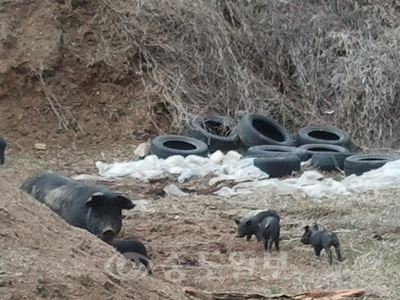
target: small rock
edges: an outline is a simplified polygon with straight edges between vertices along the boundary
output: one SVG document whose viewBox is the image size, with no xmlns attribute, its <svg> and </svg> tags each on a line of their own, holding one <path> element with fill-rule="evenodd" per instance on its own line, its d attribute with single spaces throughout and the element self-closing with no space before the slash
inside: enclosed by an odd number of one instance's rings
<svg viewBox="0 0 400 300">
<path fill-rule="evenodd" d="M 172 184 L 170 184 L 164 188 L 164 192 L 168 195 L 170 195 L 180 197 L 186 197 L 190 195 L 187 193 L 182 192 L 176 185 Z"/>
<path fill-rule="evenodd" d="M 45 150 L 47 149 L 47 145 L 43 143 L 36 143 L 34 146 L 35 149 L 40 150 Z"/>
<path fill-rule="evenodd" d="M 139 200 L 132 200 L 133 203 L 137 206 L 142 206 L 150 204 L 150 201 L 148 200 L 143 199 Z"/>
<path fill-rule="evenodd" d="M 143 157 L 147 156 L 150 152 L 150 144 L 148 143 L 141 143 L 134 151 L 134 155 L 141 157 Z"/>
<path fill-rule="evenodd" d="M 157 292 L 161 297 L 166 298 L 170 298 L 170 294 L 169 294 L 166 292 L 162 290 L 158 290 Z"/>
</svg>

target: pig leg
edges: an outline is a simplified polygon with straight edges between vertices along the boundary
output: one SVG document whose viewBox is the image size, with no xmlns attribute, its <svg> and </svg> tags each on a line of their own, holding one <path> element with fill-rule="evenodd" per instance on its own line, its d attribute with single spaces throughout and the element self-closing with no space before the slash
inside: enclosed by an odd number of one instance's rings
<svg viewBox="0 0 400 300">
<path fill-rule="evenodd" d="M 246 237 L 246 240 L 249 241 L 250 241 L 252 234 L 248 234 Z"/>
<path fill-rule="evenodd" d="M 332 265 L 332 250 L 331 252 L 330 247 L 326 247 L 325 250 L 328 256 L 329 264 Z"/>
<path fill-rule="evenodd" d="M 264 239 L 263 243 L 264 241 L 264 250 L 267 251 L 268 249 L 268 247 L 269 239 Z"/>
<path fill-rule="evenodd" d="M 271 253 L 272 246 L 273 240 L 270 238 L 268 241 L 268 252 Z"/>
<path fill-rule="evenodd" d="M 280 233 L 279 230 L 275 239 L 275 246 L 278 252 L 280 251 L 279 247 L 279 243 Z"/>
<path fill-rule="evenodd" d="M 280 251 L 279 246 L 279 237 L 276 239 L 275 239 L 274 243 L 275 241 L 275 246 L 278 252 Z"/>
<path fill-rule="evenodd" d="M 321 246 L 314 246 L 315 255 L 319 258 L 320 258 L 321 260 L 320 255 L 322 248 Z"/>
<path fill-rule="evenodd" d="M 261 232 L 260 231 L 259 229 L 255 234 L 256 237 L 258 242 L 263 242 L 264 238 Z"/>
<path fill-rule="evenodd" d="M 334 246 L 336 247 L 335 248 L 338 260 L 341 261 L 342 261 L 342 259 L 340 249 L 340 245 L 338 244 Z"/>
<path fill-rule="evenodd" d="M 318 257 L 320 257 L 320 252 L 321 254 L 322 247 L 318 246 L 316 246 L 314 247 L 315 255 Z"/>
</svg>

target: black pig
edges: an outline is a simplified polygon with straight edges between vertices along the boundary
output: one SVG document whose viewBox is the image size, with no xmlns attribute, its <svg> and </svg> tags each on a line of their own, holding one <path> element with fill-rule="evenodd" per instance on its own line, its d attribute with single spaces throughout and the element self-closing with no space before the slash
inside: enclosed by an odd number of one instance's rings
<svg viewBox="0 0 400 300">
<path fill-rule="evenodd" d="M 331 246 L 334 246 L 339 261 L 342 261 L 340 250 L 340 245 L 339 240 L 336 234 L 331 231 L 324 230 L 322 231 L 318 231 L 318 225 L 315 223 L 311 230 L 308 225 L 304 227 L 305 231 L 301 239 L 301 243 L 308 245 L 309 243 L 313 246 L 316 256 L 320 257 L 320 253 L 322 249 L 326 249 L 325 250 L 328 256 L 329 264 L 332 265 L 332 257 Z"/>
<path fill-rule="evenodd" d="M 110 243 L 117 251 L 123 254 L 125 258 L 129 259 L 135 262 L 137 267 L 139 267 L 139 261 L 146 267 L 148 274 L 152 274 L 151 266 L 146 249 L 143 243 L 136 239 L 129 239 L 127 240 L 115 240 Z"/>
<path fill-rule="evenodd" d="M 280 219 L 280 218 L 276 211 L 272 210 L 266 210 L 268 211 L 263 211 L 250 218 L 246 219 L 242 221 L 235 219 L 235 222 L 238 226 L 238 232 L 236 237 L 239 238 L 246 236 L 247 241 L 251 241 L 250 240 L 253 234 L 256 235 L 258 242 L 262 242 L 263 238 L 259 230 L 258 224 L 260 224 L 263 220 L 264 219 L 269 216 L 274 216 L 278 221 L 279 223 Z"/>
<path fill-rule="evenodd" d="M 91 184 L 75 180 L 57 173 L 42 173 L 33 176 L 25 181 L 19 189 L 31 195 L 40 202 L 46 205 L 60 216 L 71 225 L 87 230 L 96 235 L 106 242 L 111 242 L 120 231 L 122 226 L 122 209 L 130 210 L 135 207 L 131 200 L 124 196 L 116 193 L 103 186 Z"/>
<path fill-rule="evenodd" d="M 276 248 L 279 253 L 279 247 L 280 227 L 280 223 L 278 219 L 276 217 L 272 216 L 268 216 L 258 225 L 261 236 L 262 236 L 265 250 L 271 252 L 272 244 L 274 242 Z"/>
</svg>

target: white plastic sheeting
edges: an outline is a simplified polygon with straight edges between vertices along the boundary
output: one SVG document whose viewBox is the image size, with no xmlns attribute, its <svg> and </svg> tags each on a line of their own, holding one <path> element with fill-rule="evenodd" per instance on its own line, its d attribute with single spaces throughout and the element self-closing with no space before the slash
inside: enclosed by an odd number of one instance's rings
<svg viewBox="0 0 400 300">
<path fill-rule="evenodd" d="M 158 177 L 165 172 L 178 175 L 178 181 L 183 182 L 194 176 L 204 176 L 211 173 L 216 176 L 209 181 L 210 185 L 226 180 L 232 180 L 239 183 L 232 188 L 224 187 L 214 193 L 218 195 L 228 197 L 243 194 L 250 194 L 256 192 L 270 191 L 279 194 L 290 194 L 303 193 L 312 198 L 334 198 L 340 195 L 350 194 L 354 192 L 361 192 L 368 189 L 391 188 L 400 188 L 400 160 L 388 162 L 381 168 L 367 172 L 360 176 L 352 175 L 340 181 L 325 177 L 317 171 L 306 171 L 298 178 L 277 179 L 271 178 L 252 164 L 253 158 L 241 159 L 241 155 L 234 151 L 230 151 L 225 155 L 219 150 L 206 158 L 192 155 L 187 157 L 177 156 L 172 156 L 166 159 L 160 159 L 153 155 L 146 156 L 143 160 L 128 162 L 119 162 L 108 164 L 99 161 L 95 162 L 100 176 L 104 178 L 128 177 L 146 180 Z"/>
<path fill-rule="evenodd" d="M 96 162 L 96 166 L 99 170 L 100 176 L 106 177 L 129 177 L 146 180 L 158 177 L 164 172 L 179 175 L 177 180 L 181 183 L 189 179 L 194 176 L 203 176 L 212 173 L 220 177 L 219 180 L 227 180 L 229 179 L 237 181 L 264 179 L 270 177 L 252 164 L 253 159 L 240 159 L 241 155 L 234 151 L 230 151 L 225 155 L 220 151 L 216 151 L 207 158 L 194 155 L 190 155 L 186 157 L 178 155 L 169 157 L 165 159 L 160 159 L 153 155 L 146 156 L 143 160 L 128 162 L 118 162 L 111 164 L 106 164 L 100 161 Z"/>
</svg>

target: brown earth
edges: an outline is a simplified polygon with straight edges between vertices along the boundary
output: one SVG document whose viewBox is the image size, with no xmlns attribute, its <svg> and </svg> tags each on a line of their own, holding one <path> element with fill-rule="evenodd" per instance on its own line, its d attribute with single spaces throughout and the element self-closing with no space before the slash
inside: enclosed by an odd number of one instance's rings
<svg viewBox="0 0 400 300">
<path fill-rule="evenodd" d="M 0 34 L 1 49 L 0 47 L 0 133 L 9 143 L 9 149 L 21 152 L 31 151 L 35 143 L 45 143 L 48 147 L 48 153 L 53 153 L 65 148 L 80 149 L 111 149 L 124 145 L 134 145 L 141 141 L 145 141 L 158 133 L 169 129 L 168 113 L 156 99 L 143 99 L 142 94 L 143 88 L 141 76 L 133 73 L 126 76 L 118 74 L 103 64 L 84 65 L 77 56 L 64 47 L 62 41 L 64 32 L 73 32 L 72 28 L 63 28 L 83 21 L 74 19 L 63 22 L 54 18 L 54 5 L 32 1 L 1 1 L 0 18 L 4 20 L 3 30 Z M 82 53 L 85 53 L 84 45 L 91 42 L 89 36 L 86 41 L 81 41 Z M 81 39 L 80 35 L 77 31 L 75 39 Z M 58 17 L 63 17 L 60 11 Z"/>
<path fill-rule="evenodd" d="M 114 189 L 125 192 L 134 200 L 146 199 L 148 203 L 126 213 L 121 238 L 137 237 L 147 245 L 154 267 L 154 276 L 135 279 L 113 275 L 104 268 L 116 252 L 85 231 L 71 227 L 48 209 L 17 189 L 24 180 L 35 173 L 46 171 L 55 171 L 70 175 L 86 173 L 96 174 L 95 161 L 112 162 L 132 159 L 134 146 L 164 132 L 171 132 L 170 111 L 157 96 L 151 98 L 143 97 L 143 91 L 151 87 L 145 86 L 142 72 L 117 72 L 103 63 L 86 64 L 60 41 L 76 42 L 81 48 L 81 56 L 85 55 L 91 42 L 91 36 L 80 31 L 85 19 L 85 15 L 60 13 L 54 18 L 55 5 L 46 1 L 0 1 L 0 134 L 7 140 L 6 165 L 0 168 L 1 192 L 3 196 L 0 200 L 0 299 L 186 299 L 181 288 L 187 286 L 208 291 L 256 292 L 268 295 L 278 293 L 297 293 L 309 290 L 323 290 L 349 288 L 367 288 L 366 299 L 394 299 L 398 293 L 399 263 L 398 191 L 366 193 L 333 201 L 324 200 L 317 202 L 291 196 L 255 195 L 226 199 L 199 192 L 208 188 L 202 178 L 182 185 L 195 190 L 189 198 L 166 197 L 162 190 L 168 182 L 178 184 L 176 178 L 151 183 L 125 179 L 103 183 Z M 239 209 L 257 209 L 270 207 L 277 209 L 283 217 L 282 244 L 282 257 L 273 252 L 270 257 L 263 253 L 262 246 L 253 240 L 248 243 L 235 237 L 234 217 L 238 217 Z M 302 226 L 319 219 L 323 225 L 340 231 L 345 261 L 331 267 L 315 258 L 312 249 L 299 243 Z M 45 143 L 48 150 L 34 150 L 34 143 Z M 83 5 L 85 1 L 72 1 L 72 3 Z"/>
<path fill-rule="evenodd" d="M 139 204 L 134 210 L 124 212 L 126 216 L 119 238 L 138 238 L 146 245 L 153 265 L 154 275 L 135 278 L 145 273 L 132 273 L 122 260 L 116 261 L 115 252 L 104 243 L 85 231 L 71 227 L 47 208 L 17 189 L 24 180 L 35 173 L 52 170 L 71 175 L 83 173 L 98 174 L 94 164 L 98 159 L 111 162 L 116 155 L 120 159 L 128 159 L 130 152 L 109 151 L 102 153 L 74 153 L 70 156 L 45 160 L 26 155 L 10 155 L 5 166 L 0 171 L 2 197 L 0 203 L 1 235 L 0 292 L 3 299 L 162 299 L 185 299 L 183 288 L 188 287 L 207 292 L 231 292 L 270 295 L 279 293 L 292 294 L 313 290 L 366 289 L 365 299 L 393 299 L 398 292 L 399 242 L 400 233 L 397 220 L 400 209 L 398 202 L 399 191 L 374 191 L 332 200 L 325 199 L 314 201 L 301 196 L 280 196 L 265 193 L 229 198 L 198 194 L 195 190 L 201 190 L 207 184 L 200 178 L 180 185 L 174 176 L 151 183 L 130 179 L 123 179 L 100 182 L 117 191 L 123 192 Z M 281 253 L 265 254 L 262 246 L 253 239 L 249 242 L 235 238 L 236 228 L 233 220 L 251 209 L 275 208 L 282 216 L 281 243 Z M 326 254 L 322 252 L 322 261 L 316 258 L 311 247 L 305 246 L 299 242 L 303 226 L 316 220 L 323 227 L 337 231 L 342 244 L 343 262 L 337 262 L 335 255 L 333 267 L 328 266 Z M 192 191 L 187 198 L 166 197 L 162 190 L 169 182 Z"/>
<path fill-rule="evenodd" d="M 34 199 L 28 196 L 3 179 L 0 189 L 3 196 L 0 203 L 1 233 L 0 237 L 1 245 L 1 264 L 0 287 L 1 299 L 163 299 L 167 295 L 174 299 L 183 299 L 180 289 L 172 284 L 165 285 L 163 280 L 155 278 L 139 278 L 134 281 L 124 282 L 114 278 L 101 271 L 108 260 L 117 254 L 110 246 L 87 232 L 73 227 L 69 225 Z"/>
</svg>

